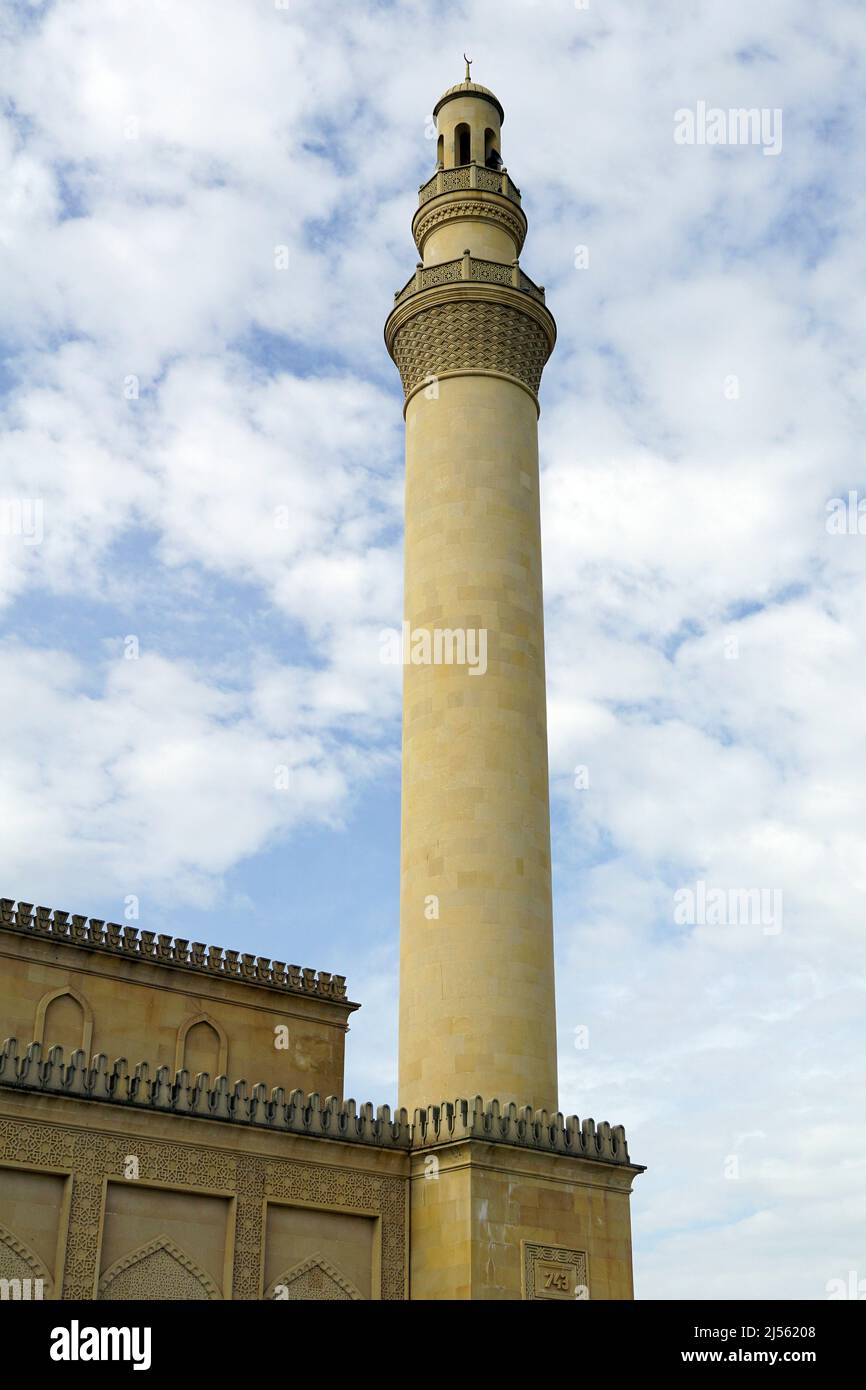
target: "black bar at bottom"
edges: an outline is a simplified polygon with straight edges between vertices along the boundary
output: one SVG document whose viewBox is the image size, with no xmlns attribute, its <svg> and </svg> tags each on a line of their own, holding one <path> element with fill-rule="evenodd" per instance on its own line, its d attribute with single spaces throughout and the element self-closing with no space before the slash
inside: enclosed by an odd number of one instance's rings
<svg viewBox="0 0 866 1390">
<path fill-rule="evenodd" d="M 331 1302 L 296 1310 L 287 1302 L 239 1302 L 228 1308 L 221 1302 L 31 1302 L 0 1300 L 0 1331 L 5 1323 L 16 1348 L 15 1378 L 30 1370 L 61 1382 L 73 1374 L 91 1378 L 101 1370 L 142 1375 L 193 1372 L 198 1382 L 211 1371 L 222 1381 L 235 1370 L 246 1375 L 291 1376 L 292 1382 L 362 1366 L 372 1356 L 380 1374 L 416 1376 L 429 1356 L 436 1376 L 498 1370 L 507 1379 L 530 1370 L 578 1384 L 634 1369 L 644 1373 L 707 1366 L 780 1368 L 808 1366 L 826 1376 L 857 1357 L 865 1322 L 856 1300 L 825 1301 L 693 1302 L 643 1301 L 624 1303 L 578 1301 L 570 1310 L 527 1308 L 518 1315 L 512 1304 L 480 1303 L 384 1303 L 335 1308 Z M 452 1343 L 452 1332 L 493 1332 L 496 1342 Z"/>
</svg>

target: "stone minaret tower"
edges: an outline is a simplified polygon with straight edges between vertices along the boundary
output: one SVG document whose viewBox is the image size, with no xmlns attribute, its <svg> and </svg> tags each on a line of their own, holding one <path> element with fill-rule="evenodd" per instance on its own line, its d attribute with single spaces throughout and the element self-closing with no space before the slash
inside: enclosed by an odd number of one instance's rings
<svg viewBox="0 0 866 1390">
<path fill-rule="evenodd" d="M 503 108 L 491 90 L 466 80 L 446 91 L 435 107 L 438 135 L 436 172 L 421 188 L 412 230 L 421 260 L 408 284 L 397 294 L 384 334 L 405 386 L 406 471 L 399 1104 L 412 1111 L 444 1099 L 476 1096 L 557 1111 L 557 1083 L 537 420 L 539 382 L 557 333 L 543 293 L 518 265 L 527 227 L 518 189 L 502 163 Z"/>
</svg>

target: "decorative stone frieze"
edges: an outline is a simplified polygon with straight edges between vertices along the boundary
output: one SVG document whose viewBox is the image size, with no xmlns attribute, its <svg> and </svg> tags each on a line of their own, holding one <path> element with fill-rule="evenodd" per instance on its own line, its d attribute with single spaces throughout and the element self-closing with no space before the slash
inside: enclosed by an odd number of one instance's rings
<svg viewBox="0 0 866 1390">
<path fill-rule="evenodd" d="M 457 372 L 488 372 L 519 380 L 536 398 L 544 367 L 552 350 L 555 333 L 552 320 L 543 309 L 530 313 L 528 302 L 520 303 L 521 292 L 462 285 L 453 287 L 454 297 L 441 302 L 432 297 L 415 296 L 411 302 L 415 311 L 402 322 L 396 322 L 399 308 L 388 322 L 394 325 L 389 348 L 400 373 L 406 397 L 435 378 Z"/>
<path fill-rule="evenodd" d="M 527 231 L 527 219 L 518 204 L 492 196 L 466 198 L 444 198 L 423 206 L 417 212 L 413 221 L 412 231 L 419 254 L 423 256 L 425 244 L 431 232 L 447 223 L 468 220 L 493 222 L 505 228 L 514 239 L 517 255 L 522 249 Z"/>
</svg>

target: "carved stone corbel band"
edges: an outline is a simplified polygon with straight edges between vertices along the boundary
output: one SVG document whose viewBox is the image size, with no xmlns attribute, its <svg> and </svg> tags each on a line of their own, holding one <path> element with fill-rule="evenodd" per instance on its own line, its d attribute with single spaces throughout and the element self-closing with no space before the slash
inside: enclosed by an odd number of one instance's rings
<svg viewBox="0 0 866 1390">
<path fill-rule="evenodd" d="M 542 373 L 556 341 L 556 323 L 546 307 L 523 291 L 504 285 L 467 281 L 434 287 L 413 295 L 395 308 L 385 324 L 386 345 L 400 372 L 407 400 L 432 379 L 467 373 L 491 374 L 512 379 L 529 391 L 538 407 L 537 395 Z"/>
</svg>

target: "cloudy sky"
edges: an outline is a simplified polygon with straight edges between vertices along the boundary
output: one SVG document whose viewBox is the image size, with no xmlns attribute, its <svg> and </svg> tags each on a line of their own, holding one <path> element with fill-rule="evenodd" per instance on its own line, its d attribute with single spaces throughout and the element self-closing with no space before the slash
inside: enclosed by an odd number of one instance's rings
<svg viewBox="0 0 866 1390">
<path fill-rule="evenodd" d="M 626 1124 L 634 1158 L 649 1166 L 633 1197 L 637 1291 L 641 1297 L 825 1297 L 828 1279 L 866 1278 L 864 895 L 866 888 L 866 534 L 857 534 L 857 501 L 866 494 L 863 448 L 866 328 L 863 310 L 866 13 L 860 3 L 505 0 L 429 3 L 321 0 L 18 0 L 4 10 L 0 164 L 2 492 L 2 893 L 115 920 L 135 894 L 143 926 L 344 973 L 363 1007 L 350 1032 L 348 1093 L 379 1103 L 395 1099 L 400 669 L 379 664 L 379 631 L 401 621 L 402 392 L 382 342 L 383 318 L 417 260 L 409 229 L 417 191 L 436 158 L 430 114 L 438 94 L 463 76 L 463 50 L 506 107 L 502 150 L 531 222 L 523 266 L 546 289 L 561 335 L 543 384 L 541 430 L 562 1110 Z M 677 143 L 675 130 L 698 108 L 758 108 L 775 122 L 776 143 Z M 675 910 L 699 883 L 711 890 L 761 890 L 780 910 L 746 922 Z M 827 509 L 844 499 L 843 535 Z"/>
</svg>

